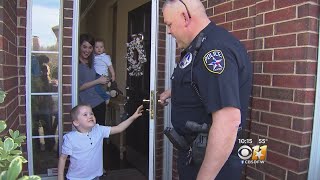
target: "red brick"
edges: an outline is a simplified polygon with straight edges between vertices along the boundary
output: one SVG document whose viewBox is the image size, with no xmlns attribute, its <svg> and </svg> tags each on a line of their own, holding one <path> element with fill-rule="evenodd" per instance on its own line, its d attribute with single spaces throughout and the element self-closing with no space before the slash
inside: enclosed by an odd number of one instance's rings
<svg viewBox="0 0 320 180">
<path fill-rule="evenodd" d="M 264 73 L 279 74 L 293 74 L 295 69 L 294 64 L 293 62 L 266 62 L 264 63 L 263 64 L 263 71 Z"/>
<path fill-rule="evenodd" d="M 289 75 L 274 75 L 273 78 L 272 85 L 275 86 L 279 87 L 298 88 L 315 88 L 315 77 L 313 76 L 309 76 L 295 75 L 297 76 Z"/>
<path fill-rule="evenodd" d="M 275 114 L 267 112 L 261 112 L 261 122 L 264 123 L 271 125 L 276 126 L 287 128 L 291 128 L 292 117 L 291 119 L 291 117 L 278 114 Z"/>
<path fill-rule="evenodd" d="M 251 115 L 247 117 L 251 117 L 249 118 L 253 121 L 259 122 L 260 120 L 260 111 L 259 110 L 255 110 L 253 109 L 249 112 L 247 113 Z"/>
<path fill-rule="evenodd" d="M 296 74 L 309 74 L 313 75 L 316 74 L 317 68 L 317 62 L 296 62 Z"/>
<path fill-rule="evenodd" d="M 297 158 L 298 159 L 306 159 L 310 157 L 310 146 L 304 147 L 300 147 L 293 145 L 291 145 L 290 150 L 290 156 L 293 157 Z"/>
<path fill-rule="evenodd" d="M 217 6 L 217 5 L 227 1 L 228 0 L 208 0 L 208 7 L 212 7 Z"/>
<path fill-rule="evenodd" d="M 252 133 L 259 134 L 257 135 L 262 135 L 266 136 L 268 132 L 268 126 L 254 122 L 251 122 L 251 129 L 250 129 Z"/>
<path fill-rule="evenodd" d="M 248 8 L 245 8 L 241 9 L 234 11 L 226 13 L 226 20 L 228 21 L 232 21 L 237 19 L 241 19 L 247 17 L 248 17 Z"/>
<path fill-rule="evenodd" d="M 269 75 L 258 74 L 254 74 L 253 79 L 253 84 L 256 85 L 271 85 L 271 76 Z"/>
<path fill-rule="evenodd" d="M 210 9 L 206 9 L 206 13 L 208 17 L 209 17 L 213 16 L 213 8 L 208 8 Z"/>
<path fill-rule="evenodd" d="M 241 29 L 249 28 L 254 26 L 254 18 L 250 17 L 249 18 L 241 19 L 242 20 L 237 20 L 233 22 L 233 28 L 234 30 Z"/>
<path fill-rule="evenodd" d="M 289 180 L 304 180 L 308 179 L 308 172 L 300 173 L 293 173 L 295 172 L 288 171 L 287 178 Z"/>
<path fill-rule="evenodd" d="M 210 17 L 210 20 L 216 23 L 217 24 L 223 23 L 227 21 L 226 20 L 225 14 L 219 14 L 221 15 L 216 15 L 212 17 Z"/>
<path fill-rule="evenodd" d="M 314 103 L 315 101 L 315 91 L 313 90 L 295 90 L 294 95 L 294 102 L 305 103 Z"/>
<path fill-rule="evenodd" d="M 253 54 L 253 59 L 251 60 L 256 61 L 272 61 L 273 51 L 271 50 L 260 50 L 258 51 L 254 51 Z"/>
<path fill-rule="evenodd" d="M 275 0 L 275 5 L 276 9 L 282 8 L 295 5 L 309 1 L 307 0 Z"/>
<path fill-rule="evenodd" d="M 257 169 L 252 168 L 248 166 L 246 168 L 246 173 L 245 173 L 247 177 L 249 177 L 255 179 L 263 179 L 263 174 L 262 172 L 257 170 Z"/>
<path fill-rule="evenodd" d="M 313 124 L 313 120 L 309 119 L 302 119 L 294 118 L 293 120 L 292 129 L 297 131 L 306 132 L 311 132 L 312 130 Z"/>
<path fill-rule="evenodd" d="M 265 173 L 265 177 L 264 180 L 279 180 L 279 179 L 270 175 L 266 174 Z"/>
<path fill-rule="evenodd" d="M 298 46 L 309 45 L 313 46 L 317 46 L 318 44 L 318 34 L 312 33 L 306 32 L 308 33 L 304 33 L 298 34 Z"/>
<path fill-rule="evenodd" d="M 296 35 L 294 34 L 291 35 L 277 36 L 276 36 L 265 38 L 265 48 L 274 48 L 281 47 L 296 46 Z"/>
<path fill-rule="evenodd" d="M 71 9 L 63 9 L 63 15 L 66 19 L 66 16 L 68 18 L 72 18 L 73 16 L 73 10 Z"/>
<path fill-rule="evenodd" d="M 306 170 L 307 170 L 309 160 L 303 160 L 299 161 L 290 157 L 275 153 L 271 151 L 268 151 L 267 158 L 270 162 L 278 165 L 285 168 L 286 169 L 292 170 L 296 172 L 302 172 Z"/>
<path fill-rule="evenodd" d="M 296 104 L 287 102 L 280 102 L 272 101 L 271 104 L 271 112 L 280 113 L 285 115 L 289 115 L 301 117 L 313 117 L 314 107 L 313 105 Z"/>
<path fill-rule="evenodd" d="M 265 14 L 265 22 L 266 24 L 276 22 L 292 19 L 296 17 L 296 7 L 290 7 L 288 8 L 279 10 L 270 12 Z"/>
<path fill-rule="evenodd" d="M 232 10 L 232 2 L 226 2 L 228 3 L 224 3 L 219 5 L 214 6 L 214 13 L 215 15 L 228 12 Z M 211 7 L 210 4 L 209 7 Z"/>
<path fill-rule="evenodd" d="M 64 0 L 63 3 L 63 7 L 66 8 L 73 8 L 73 1 L 68 1 Z"/>
<path fill-rule="evenodd" d="M 286 155 L 288 155 L 289 151 L 289 144 L 287 144 L 282 142 L 276 141 L 278 140 L 268 139 L 266 143 L 268 146 L 268 150 L 271 150 L 276 152 L 279 153 Z"/>
<path fill-rule="evenodd" d="M 276 34 L 281 34 L 297 32 L 306 31 L 312 31 L 316 32 L 318 24 L 316 19 L 306 18 L 302 18 L 304 19 L 299 19 L 286 22 L 277 23 L 275 26 L 275 30 Z"/>
<path fill-rule="evenodd" d="M 317 50 L 316 48 L 308 47 L 299 47 L 295 48 L 279 49 L 275 49 L 274 52 L 274 60 L 306 60 L 304 59 L 316 60 L 317 58 Z"/>
<path fill-rule="evenodd" d="M 261 25 L 264 24 L 264 17 L 261 13 L 260 15 L 255 15 L 254 18 L 255 26 Z M 251 14 L 250 16 L 252 16 Z M 250 15 L 250 12 L 249 13 Z"/>
<path fill-rule="evenodd" d="M 260 62 L 253 62 L 253 72 L 256 73 L 262 73 L 262 63 Z"/>
<path fill-rule="evenodd" d="M 222 28 L 224 28 L 229 31 L 232 31 L 233 23 L 231 22 L 227 22 L 225 23 L 221 23 L 217 25 L 224 27 Z"/>
<path fill-rule="evenodd" d="M 298 7 L 298 18 L 304 17 L 306 16 L 310 16 L 318 18 L 319 10 L 319 5 L 309 4 L 305 4 Z"/>
<path fill-rule="evenodd" d="M 290 130 L 280 128 L 269 126 L 269 137 L 276 139 L 278 139 L 286 142 L 295 144 L 300 145 L 309 145 L 311 140 L 311 133 L 301 133 Z M 269 160 L 269 155 L 267 159 Z"/>
<path fill-rule="evenodd" d="M 293 99 L 293 90 L 287 89 L 271 88 L 270 88 L 264 87 L 266 88 L 262 88 L 262 97 L 265 98 L 270 99 L 281 100 L 292 101 Z"/>
<path fill-rule="evenodd" d="M 265 162 L 264 164 L 258 164 L 256 165 L 257 169 L 262 171 L 263 172 L 271 175 L 280 179 L 285 179 L 286 175 L 286 170 L 277 165 L 274 165 L 266 161 Z M 268 159 L 268 153 L 267 155 L 267 161 Z"/>
<path fill-rule="evenodd" d="M 233 5 L 234 9 L 239 9 L 239 8 L 251 6 L 255 4 L 256 2 L 256 0 L 247 0 L 243 1 L 239 0 L 240 1 L 233 1 Z"/>
<path fill-rule="evenodd" d="M 254 31 L 255 37 L 264 37 L 273 35 L 274 28 L 273 25 L 266 25 L 264 26 L 260 26 L 255 28 Z"/>
<path fill-rule="evenodd" d="M 256 39 L 252 40 L 243 40 L 241 41 L 245 46 L 247 50 L 255 50 L 262 49 L 263 44 L 263 40 L 261 39 Z"/>
<path fill-rule="evenodd" d="M 270 109 L 270 101 L 268 100 L 258 98 L 254 98 L 252 99 L 252 103 L 251 107 L 254 109 L 264 110 L 269 111 Z"/>
<path fill-rule="evenodd" d="M 273 0 L 267 0 L 265 1 L 261 1 L 256 4 L 256 14 L 257 14 L 273 10 Z"/>
<path fill-rule="evenodd" d="M 27 0 L 18 0 L 18 7 L 22 7 L 26 8 L 27 6 Z"/>
<path fill-rule="evenodd" d="M 231 33 L 237 38 L 241 40 L 245 39 L 249 39 L 247 38 L 248 34 L 248 30 L 246 29 L 242 30 L 234 31 Z"/>
</svg>

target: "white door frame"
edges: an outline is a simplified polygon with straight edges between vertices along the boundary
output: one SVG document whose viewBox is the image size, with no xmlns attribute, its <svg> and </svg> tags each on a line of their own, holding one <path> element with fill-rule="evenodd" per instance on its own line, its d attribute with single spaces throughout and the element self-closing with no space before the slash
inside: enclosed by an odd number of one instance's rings
<svg viewBox="0 0 320 180">
<path fill-rule="evenodd" d="M 148 179 L 150 180 L 154 180 L 155 178 L 155 125 L 155 121 L 157 112 L 156 108 L 157 102 L 156 96 L 157 84 L 157 78 L 158 70 L 157 72 L 158 57 L 157 59 L 158 51 L 158 43 L 159 21 L 159 0 L 152 0 L 151 21 L 151 37 L 150 70 L 150 96 L 149 119 L 150 117 L 149 124 L 149 168 L 148 172 L 149 176 Z"/>
<path fill-rule="evenodd" d="M 151 37 L 150 70 L 150 105 L 149 110 L 150 116 L 149 114 L 150 119 L 149 128 L 149 166 L 148 171 L 149 175 L 148 179 L 151 180 L 155 179 L 155 130 L 156 108 L 157 102 L 156 98 L 157 80 L 157 71 L 158 39 L 159 14 L 159 0 L 151 0 L 152 2 L 151 28 Z M 72 38 L 72 85 L 73 83 L 72 90 L 72 106 L 77 105 L 78 101 L 78 88 L 77 84 L 78 80 L 78 47 L 79 25 L 80 14 L 79 10 L 80 4 L 80 0 L 74 0 L 73 9 L 73 15 Z"/>
</svg>

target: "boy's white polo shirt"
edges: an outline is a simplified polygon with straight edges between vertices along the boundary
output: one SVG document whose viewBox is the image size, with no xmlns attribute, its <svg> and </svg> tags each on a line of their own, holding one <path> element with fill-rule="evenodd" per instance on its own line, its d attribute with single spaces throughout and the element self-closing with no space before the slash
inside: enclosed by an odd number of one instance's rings
<svg viewBox="0 0 320 180">
<path fill-rule="evenodd" d="M 85 180 L 92 179 L 103 174 L 103 138 L 109 137 L 110 133 L 111 127 L 105 126 L 101 126 L 96 124 L 89 133 L 81 133 L 77 131 L 73 131 L 68 133 L 64 136 L 64 141 L 62 147 L 62 153 L 70 156 L 70 163 L 67 175 L 67 178 L 71 180 Z"/>
</svg>

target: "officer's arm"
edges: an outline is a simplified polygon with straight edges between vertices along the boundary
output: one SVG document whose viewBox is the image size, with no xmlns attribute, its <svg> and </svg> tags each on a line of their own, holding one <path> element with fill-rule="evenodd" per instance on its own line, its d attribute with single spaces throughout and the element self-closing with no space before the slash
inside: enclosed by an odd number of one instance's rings
<svg viewBox="0 0 320 180">
<path fill-rule="evenodd" d="M 198 174 L 197 180 L 213 180 L 217 175 L 230 155 L 233 148 L 235 142 L 239 125 L 241 121 L 241 114 L 239 109 L 232 107 L 226 107 L 213 113 L 212 114 L 212 125 L 209 132 L 209 137 L 208 141 L 204 160 Z"/>
</svg>

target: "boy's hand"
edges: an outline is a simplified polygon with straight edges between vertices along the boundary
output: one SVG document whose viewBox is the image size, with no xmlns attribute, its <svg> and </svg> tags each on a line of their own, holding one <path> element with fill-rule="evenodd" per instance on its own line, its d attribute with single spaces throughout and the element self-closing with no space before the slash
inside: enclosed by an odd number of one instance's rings
<svg viewBox="0 0 320 180">
<path fill-rule="evenodd" d="M 135 118 L 137 118 L 141 116 L 143 111 L 143 105 L 140 105 L 132 116 Z"/>
</svg>

